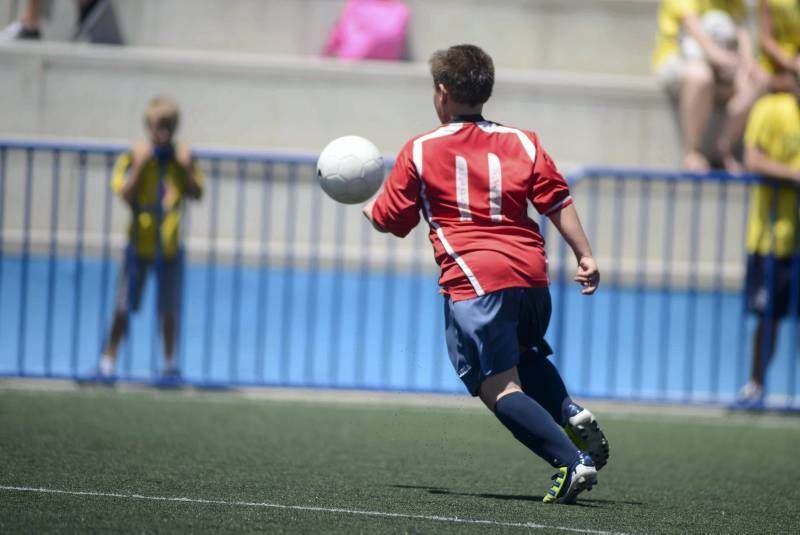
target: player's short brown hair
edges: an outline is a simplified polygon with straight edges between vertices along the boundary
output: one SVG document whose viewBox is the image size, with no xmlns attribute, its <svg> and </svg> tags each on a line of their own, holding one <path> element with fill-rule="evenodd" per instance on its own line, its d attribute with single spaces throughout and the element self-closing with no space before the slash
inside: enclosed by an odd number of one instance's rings
<svg viewBox="0 0 800 535">
<path fill-rule="evenodd" d="M 444 50 L 435 51 L 429 61 L 435 88 L 441 83 L 447 89 L 451 97 L 457 102 L 473 106 L 484 103 L 491 97 L 494 81 L 494 66 L 491 57 L 479 47 L 472 45 L 457 45 Z"/>
<path fill-rule="evenodd" d="M 177 128 L 179 123 L 180 113 L 178 105 L 174 100 L 166 96 L 161 95 L 151 98 L 146 107 L 144 113 L 145 125 L 154 125 L 158 123 L 165 124 L 173 133 Z"/>
</svg>

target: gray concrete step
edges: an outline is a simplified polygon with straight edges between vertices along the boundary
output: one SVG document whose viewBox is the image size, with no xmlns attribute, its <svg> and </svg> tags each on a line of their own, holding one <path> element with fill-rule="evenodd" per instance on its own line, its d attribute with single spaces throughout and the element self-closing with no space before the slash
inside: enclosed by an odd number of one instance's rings
<svg viewBox="0 0 800 535">
<path fill-rule="evenodd" d="M 486 48 L 500 66 L 529 69 L 630 74 L 646 74 L 654 41 L 658 0 L 456 0 L 408 0 L 412 15 L 408 49 L 411 61 L 424 62 L 435 49 L 469 41 Z M 280 55 L 311 56 L 318 55 L 344 4 L 342 0 L 116 0 L 114 4 L 126 41 L 135 46 L 178 48 Z M 74 17 L 74 2 L 55 2 L 52 19 L 45 26 L 45 37 L 61 39 L 69 37 Z M 10 16 L 13 0 L 0 0 L 0 22 Z"/>
<path fill-rule="evenodd" d="M 176 50 L 58 44 L 14 44 L 0 46 L 0 118 L 0 134 L 130 140 L 142 134 L 141 112 L 146 101 L 156 93 L 169 93 L 181 103 L 184 113 L 182 137 L 199 144 L 318 151 L 335 136 L 356 133 L 371 139 L 386 153 L 395 153 L 406 139 L 438 125 L 431 104 L 431 84 L 425 64 L 372 62 L 354 64 L 311 58 L 286 58 Z M 675 165 L 678 157 L 678 138 L 669 102 L 650 77 L 556 73 L 545 71 L 499 69 L 494 96 L 485 110 L 487 117 L 500 122 L 539 131 L 545 147 L 559 160 L 584 164 Z"/>
</svg>

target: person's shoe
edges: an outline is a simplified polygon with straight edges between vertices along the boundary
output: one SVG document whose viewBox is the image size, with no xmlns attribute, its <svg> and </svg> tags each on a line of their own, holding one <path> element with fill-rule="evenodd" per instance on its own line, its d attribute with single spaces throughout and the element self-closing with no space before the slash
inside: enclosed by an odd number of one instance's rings
<svg viewBox="0 0 800 535">
<path fill-rule="evenodd" d="M 560 467 L 557 473 L 552 476 L 553 483 L 547 494 L 543 497 L 543 503 L 568 504 L 574 503 L 578 495 L 584 491 L 590 491 L 593 486 L 597 484 L 597 470 L 592 460 L 588 455 L 581 453 L 578 460 L 570 467 Z"/>
<path fill-rule="evenodd" d="M 567 423 L 564 428 L 568 436 L 578 449 L 582 451 L 586 451 L 591 457 L 597 470 L 602 469 L 607 463 L 610 452 L 609 444 L 604 434 L 600 428 L 593 414 L 589 410 L 572 404 L 574 414 L 568 418 Z"/>
<path fill-rule="evenodd" d="M 21 21 L 15 21 L 10 24 L 0 31 L 0 41 L 27 40 L 37 40 L 41 38 L 41 34 L 39 28 L 30 28 L 23 25 Z"/>
<path fill-rule="evenodd" d="M 752 381 L 748 381 L 738 392 L 732 408 L 741 409 L 756 409 L 763 408 L 765 394 L 762 386 Z"/>
<path fill-rule="evenodd" d="M 155 382 L 155 386 L 161 388 L 177 388 L 183 386 L 184 381 L 180 372 L 176 367 L 169 367 L 164 370 L 159 378 Z"/>
</svg>

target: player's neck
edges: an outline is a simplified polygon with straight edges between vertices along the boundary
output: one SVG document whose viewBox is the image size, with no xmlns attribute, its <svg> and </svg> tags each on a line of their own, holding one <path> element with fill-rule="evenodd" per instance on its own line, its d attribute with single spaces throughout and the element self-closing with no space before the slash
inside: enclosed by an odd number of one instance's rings
<svg viewBox="0 0 800 535">
<path fill-rule="evenodd" d="M 465 122 L 482 120 L 482 105 L 476 106 L 471 106 L 456 104 L 457 105 L 452 105 L 448 111 L 449 118 L 449 122 Z"/>
</svg>

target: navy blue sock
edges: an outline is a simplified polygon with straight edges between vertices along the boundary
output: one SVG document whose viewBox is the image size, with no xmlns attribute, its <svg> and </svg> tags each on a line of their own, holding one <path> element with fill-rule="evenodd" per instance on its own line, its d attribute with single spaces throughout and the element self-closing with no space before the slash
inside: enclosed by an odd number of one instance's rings
<svg viewBox="0 0 800 535">
<path fill-rule="evenodd" d="M 556 367 L 549 359 L 533 354 L 524 354 L 520 359 L 518 369 L 522 390 L 542 406 L 560 426 L 565 426 L 568 418 L 579 412 L 583 408 L 573 402 L 568 393 L 565 385 Z"/>
<path fill-rule="evenodd" d="M 495 413 L 498 419 L 523 444 L 536 454 L 555 467 L 572 465 L 580 453 L 544 408 L 523 392 L 515 392 L 501 398 L 495 405 Z"/>
</svg>

